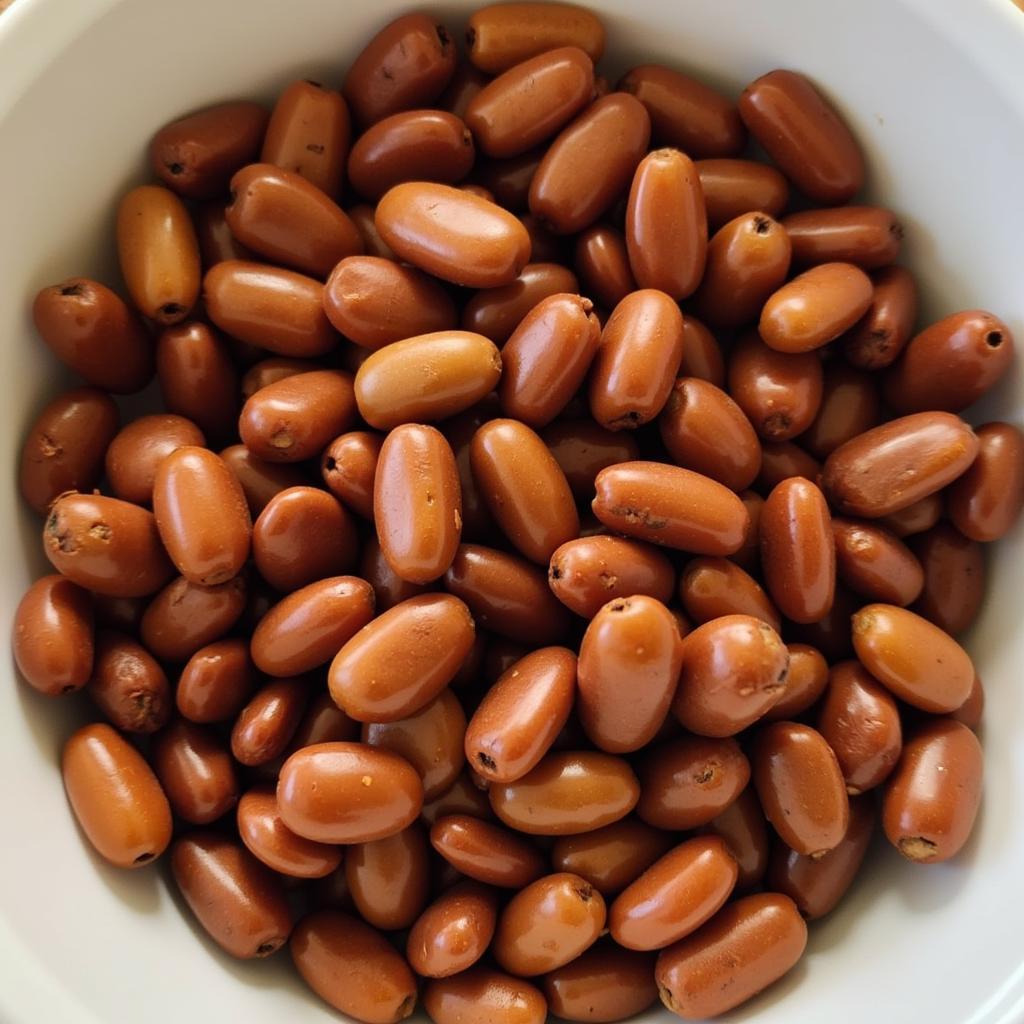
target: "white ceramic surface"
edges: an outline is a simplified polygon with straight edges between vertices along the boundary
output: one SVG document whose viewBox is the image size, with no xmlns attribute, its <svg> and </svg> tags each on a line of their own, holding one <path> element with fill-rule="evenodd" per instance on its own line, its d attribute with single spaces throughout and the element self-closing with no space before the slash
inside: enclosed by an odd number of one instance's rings
<svg viewBox="0 0 1024 1024">
<path fill-rule="evenodd" d="M 0 627 L 8 633 L 13 609 L 27 582 L 42 569 L 35 521 L 19 506 L 13 485 L 18 444 L 30 418 L 65 377 L 33 336 L 27 308 L 38 287 L 74 273 L 111 279 L 112 216 L 117 195 L 141 174 L 143 146 L 154 127 L 191 108 L 238 95 L 271 98 L 290 78 L 309 77 L 337 84 L 349 59 L 377 26 L 416 4 L 359 0 L 19 0 L 0 20 L 0 532 L 3 538 Z M 869 153 L 871 195 L 899 210 L 907 229 L 905 259 L 920 273 L 930 316 L 974 305 L 992 309 L 1024 340 L 1024 15 L 1007 0 L 595 0 L 608 20 L 613 72 L 635 61 L 658 59 L 701 73 L 734 93 L 755 75 L 781 65 L 807 71 L 839 102 Z M 157 869 L 119 874 L 86 850 L 67 810 L 57 768 L 58 747 L 75 722 L 67 706 L 41 698 L 16 681 L 10 657 L 0 667 L 0 1020 L 5 1024 L 113 1024 L 337 1019 L 294 981 L 286 955 L 268 963 L 237 964 L 219 953 L 182 911 Z M 777 1024 L 925 1021 L 929 1024 L 1008 1024 L 1024 1019 L 1024 703 L 1019 667 L 1024 660 L 1021 615 L 1022 536 L 1020 530 L 1000 547 L 984 618 L 970 641 L 990 697 L 984 734 L 988 772 L 984 808 L 975 837 L 955 863 L 926 869 L 903 863 L 888 849 L 875 850 L 868 872 L 840 911 L 815 927 L 808 957 L 785 981 L 729 1019 Z M 987 404 L 982 416 L 1023 419 L 1024 361 Z M 457 24 L 461 5 L 433 6 Z"/>
</svg>

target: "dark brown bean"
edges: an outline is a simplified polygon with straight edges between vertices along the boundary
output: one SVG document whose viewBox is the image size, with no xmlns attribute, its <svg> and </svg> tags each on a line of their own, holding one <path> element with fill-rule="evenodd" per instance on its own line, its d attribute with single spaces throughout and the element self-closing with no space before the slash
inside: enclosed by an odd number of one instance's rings
<svg viewBox="0 0 1024 1024">
<path fill-rule="evenodd" d="M 753 785 L 749 783 L 741 794 L 723 811 L 702 827 L 701 831 L 720 836 L 726 843 L 739 868 L 736 891 L 750 890 L 760 884 L 766 872 L 769 860 L 769 841 L 767 824 Z"/>
<path fill-rule="evenodd" d="M 833 360 L 825 366 L 820 402 L 814 419 L 799 440 L 816 458 L 825 458 L 841 445 L 878 424 L 880 399 L 877 384 L 873 376 L 845 365 L 841 360 Z"/>
<path fill-rule="evenodd" d="M 202 270 L 207 270 L 214 265 L 225 260 L 250 260 L 254 255 L 235 239 L 225 217 L 225 204 L 223 198 L 199 203 L 193 209 L 193 218 L 200 251 Z"/>
<path fill-rule="evenodd" d="M 630 267 L 625 238 L 616 228 L 606 225 L 598 225 L 581 233 L 576 240 L 573 264 L 586 294 L 608 309 L 613 308 L 637 287 Z"/>
<path fill-rule="evenodd" d="M 152 733 L 162 728 L 170 717 L 172 706 L 170 687 L 165 673 L 148 651 L 129 636 L 109 630 L 102 630 L 96 637 L 92 675 L 87 686 L 87 692 L 106 717 L 121 731 L 133 733 Z"/>
<path fill-rule="evenodd" d="M 1017 521 L 1024 506 L 1024 436 L 1019 429 L 1007 423 L 996 422 L 983 425 L 975 431 L 979 441 L 978 455 L 967 472 L 951 486 L 947 495 L 947 508 L 950 519 L 962 534 L 977 542 L 990 542 L 1002 538 Z"/>
<path fill-rule="evenodd" d="M 874 292 L 872 302 L 864 316 L 843 338 L 844 355 L 850 364 L 864 370 L 875 370 L 890 366 L 900 355 L 912 335 L 917 315 L 918 301 L 917 286 L 910 272 L 900 266 L 891 266 L 876 272 L 872 277 Z"/>
<path fill-rule="evenodd" d="M 880 518 L 880 523 L 900 538 L 921 534 L 935 527 L 944 514 L 945 510 L 944 494 L 937 492 L 926 496 L 906 508 Z"/>
<path fill-rule="evenodd" d="M 957 635 L 966 630 L 975 620 L 984 600 L 987 574 L 984 550 L 979 543 L 966 538 L 949 523 L 938 523 L 930 529 L 914 537 L 911 546 L 923 569 L 924 581 L 920 597 L 913 607 L 914 611 L 950 634 Z"/>
<path fill-rule="evenodd" d="M 358 204 L 346 210 L 349 216 L 361 234 L 366 255 L 373 257 L 397 262 L 397 258 L 389 246 L 384 242 L 376 228 L 375 219 L 375 207 L 368 204 Z"/>
</svg>

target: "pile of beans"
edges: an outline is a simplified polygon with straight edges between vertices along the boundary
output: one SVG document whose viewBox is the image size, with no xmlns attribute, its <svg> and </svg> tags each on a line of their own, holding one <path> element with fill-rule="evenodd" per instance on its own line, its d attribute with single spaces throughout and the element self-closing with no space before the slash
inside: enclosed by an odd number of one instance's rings
<svg viewBox="0 0 1024 1024">
<path fill-rule="evenodd" d="M 683 1018 L 711 1017 L 744 1001 L 787 972 L 805 950 L 807 923 L 833 909 L 859 871 L 879 815 L 887 840 L 913 863 L 946 861 L 967 841 L 980 799 L 982 684 L 956 636 L 976 618 L 986 582 L 983 546 L 1009 531 L 1024 504 L 1024 436 L 1006 422 L 972 428 L 959 415 L 1004 375 L 1014 352 L 1009 328 L 989 312 L 964 310 L 919 330 L 914 276 L 897 263 L 902 233 L 890 210 L 848 204 L 864 185 L 862 152 L 830 103 L 798 72 L 771 70 L 733 101 L 669 66 L 636 66 L 612 90 L 595 72 L 605 31 L 593 13 L 565 5 L 509 4 L 473 13 L 463 59 L 445 26 L 418 12 L 389 23 L 354 60 L 340 91 L 304 80 L 287 86 L 271 112 L 255 102 L 223 102 L 162 127 L 148 149 L 157 183 L 134 188 L 120 201 L 115 235 L 128 301 L 98 281 L 76 277 L 40 291 L 32 311 L 42 341 L 86 383 L 53 399 L 27 433 L 19 480 L 55 572 L 31 586 L 18 609 L 13 646 L 26 683 L 53 698 L 83 690 L 102 719 L 72 734 L 63 751 L 63 782 L 83 834 L 111 864 L 138 868 L 165 853 L 185 903 L 227 954 L 262 958 L 288 943 L 298 972 L 327 1003 L 369 1024 L 392 1024 L 421 1003 L 436 1024 L 539 1024 L 549 1012 L 572 1021 L 619 1021 L 661 1000 Z M 142 390 L 156 376 L 165 409 L 122 425 L 114 396 Z M 771 162 L 745 157 L 755 141 Z"/>
</svg>

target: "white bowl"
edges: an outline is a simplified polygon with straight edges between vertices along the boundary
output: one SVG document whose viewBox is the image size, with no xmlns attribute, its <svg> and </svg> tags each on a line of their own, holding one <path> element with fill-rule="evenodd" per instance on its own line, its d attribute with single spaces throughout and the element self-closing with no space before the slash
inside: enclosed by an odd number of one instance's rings
<svg viewBox="0 0 1024 1024">
<path fill-rule="evenodd" d="M 4 429 L 0 534 L 6 538 L 0 617 L 6 631 L 22 589 L 44 569 L 36 520 L 21 507 L 13 484 L 19 442 L 33 414 L 66 378 L 33 334 L 27 310 L 37 288 L 66 276 L 83 273 L 116 282 L 112 258 L 113 209 L 120 192 L 143 175 L 144 144 L 156 126 L 191 108 L 235 96 L 273 97 L 291 78 L 310 77 L 337 84 L 358 47 L 387 19 L 417 4 L 348 0 L 19 0 L 0 19 L 0 409 Z M 907 233 L 905 258 L 923 282 L 929 317 L 976 305 L 996 312 L 1024 340 L 1024 16 L 1007 0 L 686 0 L 594 0 L 607 19 L 613 72 L 632 62 L 662 60 L 699 73 L 735 94 L 750 79 L 779 65 L 805 71 L 823 86 L 847 115 L 869 155 L 871 195 L 900 211 Z M 0 836 L 0 1018 L 5 1024 L 230 1021 L 330 1020 L 338 1017 L 294 979 L 287 955 L 242 965 L 222 955 L 186 915 L 157 868 L 127 874 L 106 866 L 85 846 L 66 807 L 57 765 L 59 747 L 76 720 L 70 705 L 44 699 L 17 681 L 9 659 L 0 684 L 0 773 L 3 806 Z M 994 557 L 987 610 L 969 642 L 988 690 L 985 803 L 974 837 L 955 863 L 928 868 L 903 863 L 889 848 L 875 850 L 865 874 L 840 910 L 813 928 L 809 954 L 789 977 L 729 1019 L 791 1024 L 926 1021 L 930 1024 L 1006 1024 L 1024 1019 L 1024 708 L 1020 575 L 1024 554 L 1019 530 Z M 1024 394 L 1024 361 L 974 418 L 1019 418 Z M 471 4 L 438 9 L 455 28 Z"/>
</svg>

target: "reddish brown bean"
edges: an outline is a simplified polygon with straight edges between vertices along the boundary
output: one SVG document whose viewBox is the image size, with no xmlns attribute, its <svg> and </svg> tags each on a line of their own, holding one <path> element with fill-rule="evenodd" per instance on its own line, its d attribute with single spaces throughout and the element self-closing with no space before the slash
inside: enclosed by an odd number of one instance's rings
<svg viewBox="0 0 1024 1024">
<path fill-rule="evenodd" d="M 604 827 L 578 835 L 562 836 L 556 840 L 551 852 L 551 861 L 555 870 L 574 873 L 582 877 L 605 896 L 613 895 L 632 883 L 672 846 L 672 837 L 630 816 Z"/>
<path fill-rule="evenodd" d="M 918 560 L 902 541 L 881 526 L 836 517 L 831 523 L 836 550 L 837 572 L 840 580 L 853 591 L 868 599 L 903 606 L 911 604 L 920 595 L 924 582 L 924 572 Z"/>
<path fill-rule="evenodd" d="M 729 555 L 740 549 L 748 523 L 746 510 L 739 498 L 729 489 L 709 478 L 682 468 L 659 463 L 639 461 L 611 466 L 601 471 L 595 481 L 596 496 L 591 506 L 599 520 L 611 529 L 639 539 L 700 554 Z"/>
<path fill-rule="evenodd" d="M 954 712 L 950 713 L 949 717 L 965 725 L 973 731 L 977 732 L 982 721 L 985 703 L 985 694 L 981 678 L 976 675 L 973 683 L 971 692 L 964 704 Z"/>
<path fill-rule="evenodd" d="M 983 767 L 982 751 L 978 740 L 968 727 L 956 721 L 939 719 L 924 723 L 907 741 L 902 758 L 886 789 L 883 801 L 882 820 L 887 839 L 909 860 L 920 863 L 937 863 L 955 856 L 969 838 L 981 798 Z"/>
<path fill-rule="evenodd" d="M 124 500 L 147 506 L 151 503 L 158 466 L 173 452 L 185 446 L 202 447 L 205 442 L 202 432 L 194 423 L 180 416 L 169 414 L 156 414 L 138 418 L 120 430 L 111 441 L 105 457 L 106 473 L 114 494 Z"/>
<path fill-rule="evenodd" d="M 722 837 L 738 866 L 738 875 L 736 885 L 738 891 L 748 890 L 760 884 L 767 870 L 770 849 L 767 825 L 753 785 L 748 784 L 741 794 L 723 811 L 701 828 L 702 832 Z"/>
<path fill-rule="evenodd" d="M 97 634 L 92 675 L 87 686 L 87 692 L 106 717 L 121 731 L 133 733 L 152 733 L 162 728 L 171 716 L 172 700 L 168 680 L 162 669 L 145 648 L 128 636 L 111 630 L 104 630 Z"/>
<path fill-rule="evenodd" d="M 813 647 L 802 643 L 788 643 L 787 647 L 790 656 L 789 667 L 782 696 L 763 717 L 764 722 L 795 719 L 814 705 L 826 690 L 829 677 L 829 667 L 822 653 Z"/>
<path fill-rule="evenodd" d="M 422 806 L 422 784 L 414 768 L 396 754 L 357 743 L 327 742 L 301 748 L 291 755 L 282 767 L 277 789 L 279 811 L 286 826 L 299 835 L 324 843 L 346 843 L 367 842 L 397 834 L 415 820 Z"/>
<path fill-rule="evenodd" d="M 761 337 L 770 347 L 782 352 L 794 353 L 814 351 L 838 337 L 855 324 L 870 308 L 873 292 L 872 281 L 862 270 L 850 263 L 834 262 L 817 265 L 794 278 L 770 295 L 763 307 L 758 327 Z"/>
<path fill-rule="evenodd" d="M 144 185 L 130 190 L 121 200 L 118 208 L 116 230 L 119 262 L 127 290 L 134 304 L 142 314 L 163 325 L 173 324 L 185 318 L 198 299 L 201 271 L 197 237 L 186 207 L 176 195 L 164 187 Z M 109 359 L 112 352 L 107 348 L 104 356 Z"/>
<path fill-rule="evenodd" d="M 793 850 L 809 856 L 817 856 L 838 846 L 846 834 L 849 818 L 849 804 L 845 782 L 835 754 L 820 733 L 808 726 L 784 721 L 765 725 L 757 734 L 752 751 L 752 777 L 765 815 L 782 840 Z"/>
<path fill-rule="evenodd" d="M 791 181 L 812 200 L 827 205 L 839 205 L 851 199 L 862 187 L 865 173 L 863 157 L 857 143 L 835 110 L 808 79 L 799 73 L 787 70 L 776 70 L 762 76 L 746 87 L 739 101 L 739 112 L 747 128 Z"/>
<path fill-rule="evenodd" d="M 927 712 L 941 714 L 957 710 L 969 696 L 975 673 L 970 657 L 954 639 L 931 622 L 908 610 L 887 604 L 869 604 L 853 616 L 853 643 L 858 657 L 868 671 L 900 699 Z"/>
<path fill-rule="evenodd" d="M 749 572 L 760 572 L 760 517 L 763 510 L 764 500 L 762 496 L 751 490 L 745 490 L 739 495 L 748 514 L 748 521 L 741 547 L 731 556 L 731 560 Z"/>
<path fill-rule="evenodd" d="M 246 703 L 255 683 L 255 677 L 247 640 L 238 638 L 214 642 L 202 648 L 190 657 L 179 678 L 176 693 L 176 704 L 181 715 L 190 721 L 198 723 L 220 722 L 232 719 Z"/>
<path fill-rule="evenodd" d="M 464 765 L 463 743 L 466 730 L 466 716 L 458 700 L 450 690 L 445 690 L 427 706 L 408 718 L 388 723 L 363 724 L 362 741 L 368 745 L 392 751 L 407 760 L 420 774 L 423 784 L 425 800 L 432 800 L 440 796 L 452 786 Z"/>
<path fill-rule="evenodd" d="M 922 567 L 924 575 L 923 588 L 913 610 L 949 634 L 959 635 L 975 621 L 984 600 L 987 574 L 984 550 L 979 543 L 966 538 L 949 523 L 939 523 L 913 539 L 912 548 Z"/>
<path fill-rule="evenodd" d="M 544 990 L 552 1013 L 563 1020 L 593 1022 L 612 1022 L 630 1018 L 649 1008 L 657 999 L 657 989 L 653 976 L 654 956 L 621 949 L 611 942 L 602 941 L 591 947 L 572 962 L 545 975 Z"/>
<path fill-rule="evenodd" d="M 806 266 L 836 261 L 852 263 L 866 270 L 873 270 L 893 263 L 899 254 L 904 231 L 891 210 L 872 206 L 845 206 L 840 208 L 806 210 L 791 214 L 783 220 L 782 225 L 792 244 L 794 264 Z"/>
<path fill-rule="evenodd" d="M 305 372 L 322 368 L 321 364 L 313 361 L 283 357 L 270 357 L 252 365 L 242 377 L 240 388 L 242 396 L 246 400 L 259 390 L 280 380 Z"/>
<path fill-rule="evenodd" d="M 462 882 L 451 888 L 426 908 L 411 928 L 406 946 L 406 954 L 411 966 L 421 976 L 431 978 L 446 978 L 468 969 L 482 957 L 489 946 L 496 927 L 498 903 L 494 892 L 475 882 Z"/>
<path fill-rule="evenodd" d="M 437 101 L 438 108 L 449 111 L 464 120 L 470 103 L 473 99 L 492 78 L 478 69 L 468 61 L 460 59 L 457 63 L 453 76 Z"/>
<path fill-rule="evenodd" d="M 695 377 L 681 377 L 675 383 L 659 419 L 661 437 L 673 461 L 682 466 L 716 480 L 732 490 L 741 491 L 752 483 L 760 470 L 761 454 L 759 441 L 745 413 L 730 396 L 713 384 Z"/>
<path fill-rule="evenodd" d="M 508 341 L 527 315 L 543 300 L 556 295 L 575 294 L 580 288 L 573 272 L 558 263 L 533 262 L 526 265 L 513 283 L 499 287 L 482 289 L 467 302 L 463 309 L 461 322 L 464 329 L 482 334 L 499 346 Z M 589 303 L 587 299 L 575 298 L 578 303 Z M 503 360 L 507 345 L 503 345 Z"/>
<path fill-rule="evenodd" d="M 825 458 L 841 445 L 878 424 L 880 399 L 875 379 L 870 375 L 850 367 L 836 359 L 825 366 L 820 402 L 814 419 L 799 441 L 816 457 Z M 791 358 L 807 358 L 799 355 Z"/>
<path fill-rule="evenodd" d="M 258 766 L 267 763 L 282 754 L 288 745 L 303 715 L 308 697 L 308 686 L 305 677 L 275 679 L 258 690 L 240 712 L 231 731 L 231 751 L 237 761 L 246 766 Z"/>
<path fill-rule="evenodd" d="M 190 824 L 207 824 L 216 820 L 235 807 L 240 795 L 234 762 L 230 752 L 218 735 L 206 727 L 179 719 L 172 722 L 154 737 L 151 749 L 153 767 L 175 814 Z"/>
<path fill-rule="evenodd" d="M 117 393 L 130 393 L 140 390 L 153 377 L 153 348 L 146 330 L 136 313 L 116 294 L 101 283 L 85 278 L 70 278 L 40 291 L 33 302 L 32 315 L 35 328 L 46 345 L 62 362 L 93 386 Z"/>
<path fill-rule="evenodd" d="M 415 824 L 391 836 L 350 846 L 346 851 L 344 868 L 350 894 L 357 910 L 367 923 L 384 930 L 409 928 L 423 910 L 428 898 L 429 874 L 428 848 L 422 829 Z"/>
<path fill-rule="evenodd" d="M 783 353 L 768 347 L 754 331 L 741 337 L 732 352 L 728 370 L 729 393 L 746 415 L 759 435 L 767 441 L 786 441 L 802 433 L 810 427 L 819 411 L 823 393 L 823 375 L 821 361 L 816 353 Z"/>
<path fill-rule="evenodd" d="M 341 190 L 351 135 L 350 115 L 345 100 L 338 92 L 326 88 L 315 82 L 300 80 L 290 84 L 279 97 L 271 115 L 259 160 L 301 175 L 329 196 L 337 197 Z"/>
<path fill-rule="evenodd" d="M 906 508 L 880 518 L 880 523 L 900 538 L 921 534 L 932 529 L 944 515 L 945 509 L 944 494 L 936 492 L 926 496 Z"/>
<path fill-rule="evenodd" d="M 974 460 L 979 449 L 978 439 L 969 426 L 956 416 L 945 412 L 929 412 L 914 414 L 890 421 L 843 444 L 827 458 L 822 473 L 822 489 L 840 514 L 876 518 L 899 511 L 938 491 L 963 474 Z"/>
<path fill-rule="evenodd" d="M 581 233 L 575 242 L 573 265 L 586 293 L 603 306 L 610 309 L 616 306 L 637 287 L 630 265 L 625 238 L 617 229 L 607 225 L 598 225 Z"/>
<path fill-rule="evenodd" d="M 327 487 L 346 507 L 366 519 L 373 519 L 373 489 L 375 473 L 383 438 L 378 434 L 367 431 L 354 431 L 339 436 L 327 446 L 321 460 L 321 474 Z"/>
<path fill-rule="evenodd" d="M 577 709 L 587 737 L 599 748 L 610 753 L 628 753 L 644 747 L 652 740 L 664 721 L 674 696 L 681 665 L 682 648 L 675 620 L 664 604 L 651 597 L 637 595 L 613 600 L 601 608 L 588 627 L 580 647 Z"/>
<path fill-rule="evenodd" d="M 714 1017 L 743 1003 L 776 981 L 792 968 L 802 955 L 807 941 L 807 927 L 793 901 L 781 894 L 765 893 L 745 897 L 726 908 L 702 929 L 662 952 L 657 961 L 655 975 L 662 1001 L 669 1010 L 686 1019 L 696 1020 Z"/>
<path fill-rule="evenodd" d="M 726 615 L 742 615 L 761 620 L 778 632 L 782 626 L 779 613 L 768 596 L 757 581 L 736 564 L 724 558 L 696 558 L 689 562 L 680 577 L 679 586 L 680 598 L 689 617 L 699 625 Z"/>
<path fill-rule="evenodd" d="M 774 442 L 764 441 L 762 445 L 762 460 L 761 471 L 755 483 L 756 487 L 764 493 L 768 493 L 775 487 L 789 478 L 796 477 L 817 481 L 822 468 L 818 461 L 793 442 Z"/>
<path fill-rule="evenodd" d="M 723 158 L 697 160 L 695 164 L 704 196 L 709 229 L 715 231 L 733 219 L 751 211 L 761 211 L 776 219 L 788 204 L 789 190 L 786 178 L 773 167 L 756 161 Z"/>
<path fill-rule="evenodd" d="M 543 1024 L 547 1017 L 547 1005 L 544 997 L 538 989 L 527 981 L 486 968 L 476 967 L 452 977 L 429 982 L 424 992 L 423 1005 L 434 1024 L 486 1024 L 498 1020 L 508 1024 Z"/>
<path fill-rule="evenodd" d="M 247 594 L 245 579 L 240 576 L 220 585 L 208 587 L 190 583 L 183 577 L 177 577 L 153 597 L 146 609 L 140 625 L 140 634 L 145 647 L 160 660 L 185 662 L 203 646 L 219 639 L 233 627 L 244 611 Z"/>
<path fill-rule="evenodd" d="M 497 825 L 467 815 L 452 815 L 439 818 L 431 829 L 430 838 L 432 846 L 447 861 L 465 875 L 480 882 L 506 888 L 522 889 L 541 876 L 545 869 L 544 858 L 535 847 L 514 833 Z"/>
<path fill-rule="evenodd" d="M 873 275 L 874 294 L 871 305 L 865 315 L 843 338 L 844 355 L 850 364 L 864 370 L 875 370 L 890 366 L 903 351 L 912 334 L 917 315 L 918 301 L 917 286 L 910 272 L 900 266 L 885 267 Z"/>
<path fill-rule="evenodd" d="M 350 218 L 356 226 L 362 236 L 365 254 L 372 257 L 397 262 L 397 258 L 388 245 L 384 242 L 376 228 L 375 219 L 375 207 L 368 204 L 358 204 L 346 210 Z"/>
<path fill-rule="evenodd" d="M 595 478 L 602 469 L 620 462 L 635 461 L 639 456 L 639 447 L 629 432 L 611 432 L 588 419 L 556 420 L 542 431 L 542 437 L 561 468 L 575 496 L 579 499 L 589 498 L 593 492 Z"/>
<path fill-rule="evenodd" d="M 492 819 L 493 815 L 486 795 L 475 783 L 467 772 L 463 772 L 446 792 L 439 797 L 424 804 L 420 819 L 428 826 L 432 826 L 443 817 L 452 816 L 467 816 L 481 820 Z"/>
<path fill-rule="evenodd" d="M 366 537 L 358 569 L 358 575 L 369 583 L 374 593 L 376 612 L 381 613 L 410 598 L 429 592 L 432 587 L 413 584 L 403 580 L 395 574 L 385 559 L 374 533 Z"/>
<path fill-rule="evenodd" d="M 118 867 L 133 868 L 148 864 L 163 853 L 171 838 L 171 811 L 161 786 L 140 753 L 106 723 L 80 727 L 65 743 L 61 756 L 63 782 L 72 811 L 87 839 L 103 858 Z"/>
<path fill-rule="evenodd" d="M 202 269 L 205 271 L 217 263 L 232 259 L 246 260 L 251 259 L 253 254 L 237 241 L 231 232 L 224 215 L 225 207 L 223 199 L 217 199 L 197 204 L 193 210 L 193 218 L 199 246 Z"/>
<path fill-rule="evenodd" d="M 359 725 L 348 717 L 342 710 L 335 705 L 328 692 L 323 692 L 310 701 L 303 718 L 294 733 L 288 749 L 289 754 L 311 745 L 328 742 L 347 742 L 356 740 L 359 735 Z"/>
<path fill-rule="evenodd" d="M 244 444 L 237 444 L 224 449 L 220 454 L 222 459 L 241 484 L 252 518 L 257 518 L 274 497 L 287 489 L 304 485 L 307 477 L 298 467 L 282 463 L 272 463 L 256 458 Z"/>
<path fill-rule="evenodd" d="M 994 315 L 980 310 L 968 310 L 947 317 L 931 325 L 910 340 L 898 361 L 886 373 L 883 379 L 883 390 L 887 402 L 899 412 L 910 413 L 932 410 L 959 412 L 990 390 L 1003 376 L 1014 358 L 1014 339 L 1009 327 Z"/>
<path fill-rule="evenodd" d="M 556 137 L 545 154 L 530 183 L 529 210 L 560 234 L 576 233 L 594 223 L 612 204 L 629 183 L 647 148 L 650 136 L 650 117 L 641 103 L 628 93 L 616 92 L 598 99 Z"/>
<path fill-rule="evenodd" d="M 103 469 L 105 452 L 117 433 L 119 420 L 117 407 L 109 396 L 98 389 L 82 387 L 64 392 L 46 406 L 32 424 L 21 449 L 18 481 L 22 496 L 37 513 L 45 514 L 53 500 L 67 491 L 89 491 L 98 481 Z"/>
<path fill-rule="evenodd" d="M 494 201 L 505 208 L 522 214 L 527 212 L 531 184 L 545 152 L 544 147 L 539 147 L 522 155 L 504 160 L 479 160 L 474 174 L 480 182 L 494 197 Z M 543 217 L 531 214 L 540 225 L 550 232 L 552 228 Z"/>
<path fill-rule="evenodd" d="M 375 223 L 383 239 L 400 258 L 444 280 L 467 287 L 488 288 L 511 284 L 530 260 L 530 238 L 524 226 L 510 213 L 488 200 L 447 185 L 425 182 L 408 182 L 394 186 L 381 198 L 376 210 Z"/>
<path fill-rule="evenodd" d="M 947 508 L 950 519 L 960 532 L 975 542 L 989 542 L 1000 539 L 1014 526 L 1024 506 L 1024 436 L 1019 429 L 1007 423 L 994 422 L 983 425 L 976 432 L 979 442 L 978 455 L 966 473 L 951 486 L 947 495 Z"/>
<path fill-rule="evenodd" d="M 267 111 L 261 105 L 246 101 L 234 101 L 211 106 L 168 123 L 155 134 L 149 145 L 149 159 L 152 170 L 163 182 L 180 195 L 192 199 L 211 199 L 223 194 L 233 173 L 257 158 L 268 121 Z"/>
</svg>

